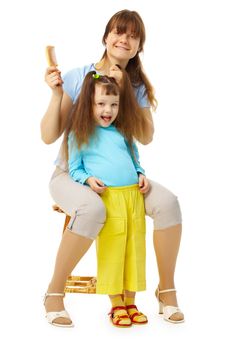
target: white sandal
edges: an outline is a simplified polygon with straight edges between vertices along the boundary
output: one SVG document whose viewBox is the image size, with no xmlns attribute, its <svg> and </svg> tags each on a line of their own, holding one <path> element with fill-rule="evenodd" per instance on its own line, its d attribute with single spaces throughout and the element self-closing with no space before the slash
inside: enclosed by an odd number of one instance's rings
<svg viewBox="0 0 233 350">
<path fill-rule="evenodd" d="M 65 310 L 61 310 L 63 311 L 59 311 L 47 312 L 46 315 L 47 321 L 51 324 L 55 326 L 62 327 L 72 327 L 74 326 L 72 322 L 72 320 L 71 323 L 72 324 L 63 324 L 54 322 L 54 320 L 55 320 L 60 317 L 69 319 L 71 320 L 70 317 L 67 311 Z M 46 293 L 44 297 L 44 303 L 45 305 L 46 298 L 52 296 L 60 296 L 64 297 L 65 295 L 65 293 Z"/>
<path fill-rule="evenodd" d="M 163 316 L 164 320 L 165 320 L 172 323 L 180 323 L 184 322 L 184 318 L 180 320 L 174 320 L 170 318 L 170 317 L 176 313 L 182 313 L 182 311 L 176 306 L 172 306 L 166 305 L 166 307 L 159 297 L 161 293 L 176 292 L 176 289 L 171 289 L 161 290 L 160 291 L 158 286 L 157 289 L 155 293 L 156 296 L 159 304 L 159 314 L 163 314 Z"/>
</svg>

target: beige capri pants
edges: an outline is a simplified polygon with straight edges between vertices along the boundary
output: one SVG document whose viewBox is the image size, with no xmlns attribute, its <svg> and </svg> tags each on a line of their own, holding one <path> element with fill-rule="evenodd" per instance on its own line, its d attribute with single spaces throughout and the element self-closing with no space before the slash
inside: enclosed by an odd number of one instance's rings
<svg viewBox="0 0 233 350">
<path fill-rule="evenodd" d="M 67 215 L 71 216 L 71 218 L 67 228 L 71 231 L 80 235 L 94 240 L 97 236 L 104 225 L 106 218 L 106 209 L 101 197 L 87 186 L 74 181 L 67 172 L 57 167 L 52 176 L 49 186 L 50 192 L 52 197 L 55 202 Z M 150 191 L 144 196 L 145 202 L 145 207 L 146 215 L 150 216 L 154 222 L 154 229 L 158 230 L 167 228 L 181 223 L 181 213 L 179 203 L 176 196 L 166 188 L 153 181 L 149 180 L 151 187 Z"/>
</svg>

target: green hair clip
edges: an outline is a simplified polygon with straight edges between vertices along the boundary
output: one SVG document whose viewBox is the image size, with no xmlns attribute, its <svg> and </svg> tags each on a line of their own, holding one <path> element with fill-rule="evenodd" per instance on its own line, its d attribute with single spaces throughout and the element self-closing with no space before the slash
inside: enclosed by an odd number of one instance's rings
<svg viewBox="0 0 233 350">
<path fill-rule="evenodd" d="M 93 77 L 93 79 L 97 79 L 101 76 L 100 75 L 96 73 L 92 75 Z"/>
</svg>

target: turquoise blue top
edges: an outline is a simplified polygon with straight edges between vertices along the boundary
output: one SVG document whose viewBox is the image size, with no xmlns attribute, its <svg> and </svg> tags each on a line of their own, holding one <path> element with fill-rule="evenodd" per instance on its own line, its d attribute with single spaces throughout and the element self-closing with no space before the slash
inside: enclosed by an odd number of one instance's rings
<svg viewBox="0 0 233 350">
<path fill-rule="evenodd" d="M 94 134 L 90 139 L 89 144 L 82 146 L 80 150 L 78 149 L 76 141 L 72 133 L 69 135 L 68 144 L 69 159 L 68 164 L 70 176 L 76 181 L 84 184 L 88 177 L 93 176 L 99 179 L 107 186 L 115 187 L 116 186 L 126 186 L 138 183 L 138 173 L 145 174 L 144 169 L 140 166 L 138 150 L 136 145 L 134 142 L 133 146 L 135 158 L 132 156 L 127 142 L 119 131 L 112 125 L 108 127 L 97 126 Z"/>
</svg>

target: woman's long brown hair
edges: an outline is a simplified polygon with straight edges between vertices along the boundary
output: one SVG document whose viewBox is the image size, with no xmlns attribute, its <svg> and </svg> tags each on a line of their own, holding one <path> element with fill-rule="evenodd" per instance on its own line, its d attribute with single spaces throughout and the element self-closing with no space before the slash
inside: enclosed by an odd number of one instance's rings
<svg viewBox="0 0 233 350">
<path fill-rule="evenodd" d="M 103 93 L 107 95 L 119 95 L 119 112 L 113 124 L 125 138 L 128 142 L 132 152 L 132 147 L 133 139 L 141 136 L 146 126 L 146 122 L 142 115 L 141 109 L 135 97 L 134 91 L 133 89 L 127 73 L 122 69 L 122 75 L 121 86 L 118 85 L 114 78 L 106 76 L 98 76 L 95 71 L 92 71 L 87 74 L 84 80 L 80 94 L 74 106 L 65 135 L 65 143 L 67 144 L 68 135 L 71 131 L 74 135 L 79 148 L 88 143 L 90 138 L 95 133 L 96 123 L 93 114 L 94 99 L 95 93 L 95 86 L 98 85 L 103 89 Z M 67 150 L 66 152 L 66 158 L 67 156 Z"/>
<path fill-rule="evenodd" d="M 143 47 L 146 39 L 145 28 L 143 21 L 139 14 L 135 11 L 123 10 L 114 14 L 110 19 L 106 26 L 102 41 L 105 46 L 105 41 L 109 33 L 114 29 L 116 29 L 118 33 L 126 33 L 128 28 L 130 28 L 136 37 L 140 39 L 139 45 L 139 49 L 136 55 L 131 59 L 129 61 L 126 67 L 126 70 L 129 76 L 131 83 L 133 87 L 137 87 L 144 83 L 147 95 L 150 103 L 154 110 L 156 109 L 157 105 L 157 101 L 154 94 L 154 89 L 152 85 L 143 70 L 143 67 L 139 55 L 139 53 L 143 51 Z M 107 51 L 106 49 L 101 59 L 107 58 Z"/>
</svg>

